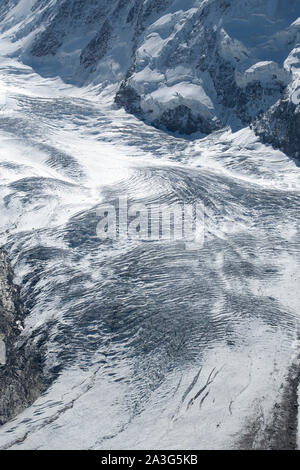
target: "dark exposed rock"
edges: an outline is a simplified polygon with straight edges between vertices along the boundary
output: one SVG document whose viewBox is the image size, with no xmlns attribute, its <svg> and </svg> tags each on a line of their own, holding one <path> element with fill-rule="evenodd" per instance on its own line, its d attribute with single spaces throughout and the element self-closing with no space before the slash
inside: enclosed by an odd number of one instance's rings
<svg viewBox="0 0 300 470">
<path fill-rule="evenodd" d="M 46 26 L 44 30 L 36 36 L 31 49 L 32 56 L 41 57 L 49 55 L 55 55 L 63 43 L 63 39 L 69 34 L 75 34 L 77 29 L 81 29 L 83 24 L 93 26 L 99 29 L 105 20 L 106 16 L 110 9 L 109 3 L 97 0 L 76 0 L 70 1 L 63 0 L 60 4 L 58 9 L 52 12 L 50 6 L 47 7 L 46 13 L 46 17 L 39 21 L 46 21 Z"/>
<path fill-rule="evenodd" d="M 268 143 L 282 150 L 287 154 L 295 158 L 300 158 L 300 106 L 293 103 L 287 98 L 281 100 L 273 106 L 264 114 L 255 120 L 252 127 L 257 135 L 261 138 L 264 143 Z"/>
<path fill-rule="evenodd" d="M 245 434 L 240 439 L 239 444 L 239 448 L 246 450 L 297 450 L 298 410 L 298 388 L 300 380 L 300 354 L 298 353 L 291 365 L 287 375 L 286 380 L 282 385 L 281 399 L 274 405 L 270 419 L 266 421 L 265 416 L 258 416 L 257 419 L 247 425 Z"/>
<path fill-rule="evenodd" d="M 183 105 L 181 105 L 173 109 L 166 110 L 159 119 L 152 121 L 152 123 L 155 127 L 164 129 L 173 132 L 180 132 L 189 135 L 199 131 L 204 134 L 208 134 L 222 127 L 220 122 L 216 120 L 209 121 L 203 118 L 199 115 L 194 115 L 190 109 Z M 140 97 L 136 91 L 132 88 L 124 83 L 121 86 L 119 91 L 116 96 L 115 101 L 118 106 L 123 107 L 129 112 L 134 114 L 147 121 L 147 119 L 140 106 Z"/>
<path fill-rule="evenodd" d="M 108 50 L 113 37 L 113 29 L 109 21 L 105 21 L 105 22 L 97 36 L 90 42 L 82 52 L 80 58 L 80 64 L 87 68 L 95 64 L 99 61 L 104 57 Z"/>
<path fill-rule="evenodd" d="M 41 39 L 38 43 L 33 45 L 32 50 L 32 54 L 37 57 L 41 57 L 47 55 L 55 55 L 55 54 L 59 47 L 63 44 L 63 40 L 65 36 L 65 34 L 63 31 L 57 32 L 49 30 L 48 32 L 47 30 L 47 36 L 46 40 L 43 40 L 43 36 Z"/>
<path fill-rule="evenodd" d="M 189 135 L 199 131 L 204 134 L 208 134 L 212 132 L 221 128 L 221 124 L 217 121 L 209 121 L 203 118 L 199 115 L 194 115 L 189 108 L 183 105 L 181 105 L 176 108 L 171 110 L 166 110 L 162 115 L 160 119 L 153 122 L 154 126 L 160 128 L 164 128 L 172 132 L 180 132 Z"/>
<path fill-rule="evenodd" d="M 6 254 L 0 250 L 0 331 L 2 346 L 5 345 L 5 356 L 2 349 L 2 355 L 1 360 L 5 359 L 0 366 L 0 426 L 21 412 L 32 403 L 40 394 L 44 388 L 42 380 L 42 359 L 41 354 L 37 349 L 32 340 L 20 337 L 24 316 L 23 307 L 20 298 L 18 287 L 13 284 L 13 273 L 8 261 Z"/>
<path fill-rule="evenodd" d="M 116 95 L 115 100 L 116 104 L 120 107 L 124 107 L 126 111 L 139 115 L 141 117 L 143 114 L 140 105 L 140 97 L 136 91 L 136 90 L 129 86 L 127 86 L 125 82 L 123 83 L 122 83 L 120 88 Z"/>
<path fill-rule="evenodd" d="M 0 11 L 0 17 L 5 14 L 6 14 L 8 10 L 14 7 L 18 2 L 18 0 L 1 0 Z"/>
</svg>

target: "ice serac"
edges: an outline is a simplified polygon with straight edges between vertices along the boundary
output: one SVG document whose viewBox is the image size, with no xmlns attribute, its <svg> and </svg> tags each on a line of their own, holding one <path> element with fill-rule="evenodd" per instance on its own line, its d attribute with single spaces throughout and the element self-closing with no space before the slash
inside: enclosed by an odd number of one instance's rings
<svg viewBox="0 0 300 470">
<path fill-rule="evenodd" d="M 39 395 L 43 389 L 42 380 L 41 356 L 37 353 L 37 349 L 32 342 L 25 339 L 20 339 L 24 317 L 23 307 L 19 295 L 19 289 L 13 284 L 13 274 L 5 252 L 0 250 L 0 339 L 1 343 L 0 372 L 0 425 L 2 425 L 10 419 L 14 417 L 32 403 Z"/>
</svg>

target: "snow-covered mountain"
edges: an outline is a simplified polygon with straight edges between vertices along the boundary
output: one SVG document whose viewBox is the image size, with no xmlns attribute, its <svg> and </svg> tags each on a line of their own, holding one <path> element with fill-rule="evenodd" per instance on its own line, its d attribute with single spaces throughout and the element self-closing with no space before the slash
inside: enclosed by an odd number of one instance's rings
<svg viewBox="0 0 300 470">
<path fill-rule="evenodd" d="M 284 62 L 297 40 L 298 29 L 296 25 L 289 26 L 300 14 L 300 6 L 298 2 L 262 1 L 216 1 L 198 2 L 198 7 L 173 12 L 168 12 L 157 21 L 149 26 L 136 52 L 133 69 L 122 85 L 117 99 L 129 109 L 127 96 L 135 96 L 135 109 L 141 108 L 141 114 L 156 125 L 189 133 L 197 130 L 207 133 L 228 124 L 235 128 L 248 124 L 257 116 L 270 108 L 279 98 L 282 92 L 292 79 L 290 71 L 284 67 Z M 197 1 L 192 6 L 197 7 Z"/>
<path fill-rule="evenodd" d="M 298 125 L 298 102 L 293 99 L 299 88 L 300 3 L 296 0 L 105 0 L 55 0 L 49 1 L 7 0 L 2 7 L 2 28 L 15 43 L 14 54 L 46 76 L 60 75 L 65 81 L 81 85 L 92 82 L 102 88 L 115 84 L 117 104 L 157 127 L 175 132 L 190 134 L 196 132 L 207 134 L 228 125 L 236 130 L 251 123 L 256 131 L 265 141 L 270 142 L 296 157 L 299 150 Z"/>
<path fill-rule="evenodd" d="M 0 5 L 0 311 L 0 336 L 8 332 L 8 364 L 1 365 L 1 375 L 6 381 L 0 404 L 7 406 L 1 416 L 0 449 L 245 449 L 294 449 L 300 446 L 298 407 L 300 374 L 299 334 L 300 276 L 300 163 L 286 154 L 296 156 L 299 146 L 298 118 L 299 0 L 1 0 Z M 185 243 L 172 240 L 141 241 L 128 237 L 102 241 L 97 235 L 99 211 L 123 197 L 152 211 L 162 206 L 170 210 L 181 204 L 199 204 L 205 207 L 203 247 L 187 249 Z"/>
</svg>

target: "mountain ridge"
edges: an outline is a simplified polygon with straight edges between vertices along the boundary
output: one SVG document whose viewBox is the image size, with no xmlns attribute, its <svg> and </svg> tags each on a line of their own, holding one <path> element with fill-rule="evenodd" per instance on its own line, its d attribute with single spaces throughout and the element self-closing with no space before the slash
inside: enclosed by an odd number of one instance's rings
<svg viewBox="0 0 300 470">
<path fill-rule="evenodd" d="M 241 0 L 191 0 L 187 2 L 172 0 L 165 2 L 158 0 L 113 0 L 62 0 L 42 1 L 6 0 L 0 11 L 1 31 L 14 41 L 15 49 L 12 53 L 45 76 L 61 76 L 64 81 L 80 86 L 94 84 L 102 90 L 111 85 L 115 103 L 157 128 L 186 135 L 196 133 L 206 135 L 228 125 L 235 131 L 250 124 L 260 138 L 294 157 L 299 155 L 299 140 L 297 129 L 299 106 L 292 98 L 300 86 L 299 70 L 300 6 L 295 0 Z"/>
</svg>

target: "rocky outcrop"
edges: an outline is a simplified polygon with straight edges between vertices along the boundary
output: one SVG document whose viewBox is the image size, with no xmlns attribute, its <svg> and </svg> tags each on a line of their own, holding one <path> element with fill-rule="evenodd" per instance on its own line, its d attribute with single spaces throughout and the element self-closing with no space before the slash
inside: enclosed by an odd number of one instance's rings
<svg viewBox="0 0 300 470">
<path fill-rule="evenodd" d="M 274 405 L 270 418 L 268 419 L 264 416 L 262 406 L 256 419 L 247 423 L 245 432 L 239 440 L 238 448 L 245 450 L 298 450 L 298 421 L 299 405 L 298 401 L 300 377 L 300 341 L 298 339 L 294 356 L 285 380 L 282 384 L 280 390 L 279 398 Z"/>
<path fill-rule="evenodd" d="M 39 396 L 43 389 L 42 376 L 42 364 L 41 355 L 30 339 L 20 337 L 23 327 L 24 313 L 19 293 L 19 288 L 13 284 L 13 273 L 5 253 L 0 250 L 0 359 L 0 425 L 2 425 L 25 409 Z"/>
<path fill-rule="evenodd" d="M 282 58 L 287 57 L 293 44 L 297 41 L 298 25 L 280 32 L 279 10 L 282 6 L 280 0 L 272 0 L 266 3 L 254 0 L 247 2 L 231 0 L 205 0 L 195 8 L 165 11 L 165 15 L 150 24 L 145 22 L 143 32 L 135 52 L 133 64 L 122 83 L 116 97 L 116 103 L 155 126 L 172 131 L 188 134 L 198 131 L 207 134 L 227 125 L 235 129 L 248 125 L 256 118 L 269 110 L 280 98 L 292 79 L 291 69 L 283 66 Z M 274 29 L 270 28 L 262 44 L 250 48 L 251 35 L 256 34 L 261 26 L 262 30 L 271 18 L 274 22 Z M 286 25 L 300 13 L 300 8 L 295 6 L 286 12 Z M 276 40 L 284 43 L 283 50 L 275 57 L 272 43 Z M 242 22 L 249 30 L 249 37 L 245 36 L 235 24 Z M 257 25 L 257 16 L 264 18 L 263 25 Z"/>
<path fill-rule="evenodd" d="M 18 0 L 2 0 L 0 6 L 0 19 L 4 18 L 6 15 L 9 9 L 14 7 L 18 2 Z"/>
<path fill-rule="evenodd" d="M 96 63 L 103 58 L 108 51 L 113 37 L 113 29 L 109 21 L 107 20 L 102 27 L 100 31 L 97 35 L 86 47 L 82 52 L 80 58 L 80 63 L 86 68 L 93 66 Z"/>
<path fill-rule="evenodd" d="M 300 106 L 296 105 L 287 98 L 281 100 L 269 110 L 255 121 L 252 126 L 255 132 L 261 139 L 264 143 L 268 143 L 282 150 L 287 154 L 295 158 L 300 158 Z"/>
</svg>

